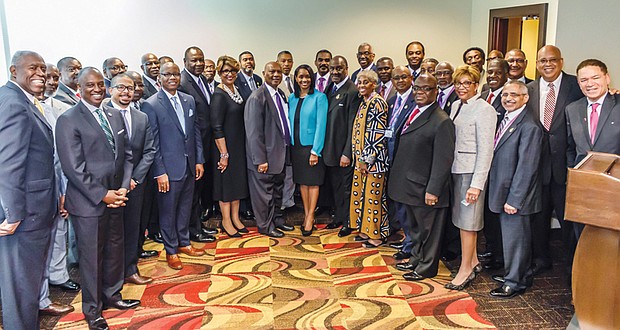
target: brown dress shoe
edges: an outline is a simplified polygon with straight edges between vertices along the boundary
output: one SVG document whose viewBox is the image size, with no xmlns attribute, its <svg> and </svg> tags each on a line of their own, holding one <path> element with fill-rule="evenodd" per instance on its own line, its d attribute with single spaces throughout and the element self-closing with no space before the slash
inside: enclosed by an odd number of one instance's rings
<svg viewBox="0 0 620 330">
<path fill-rule="evenodd" d="M 178 248 L 178 252 L 180 252 L 186 254 L 190 256 L 200 256 L 204 255 L 205 252 L 202 250 L 197 249 L 190 245 L 189 245 L 185 247 L 180 247 Z"/>
<path fill-rule="evenodd" d="M 173 255 L 167 254 L 166 257 L 167 262 L 169 267 L 173 269 L 178 270 L 182 269 L 183 267 L 182 263 L 177 254 L 171 254 Z"/>
<path fill-rule="evenodd" d="M 49 306 L 39 311 L 40 315 L 60 316 L 74 311 L 74 307 L 70 305 L 66 305 L 57 303 L 51 303 Z"/>
<path fill-rule="evenodd" d="M 134 274 L 125 278 L 124 282 L 139 285 L 144 285 L 153 282 L 153 279 L 150 277 L 141 276 L 138 272 Z"/>
</svg>

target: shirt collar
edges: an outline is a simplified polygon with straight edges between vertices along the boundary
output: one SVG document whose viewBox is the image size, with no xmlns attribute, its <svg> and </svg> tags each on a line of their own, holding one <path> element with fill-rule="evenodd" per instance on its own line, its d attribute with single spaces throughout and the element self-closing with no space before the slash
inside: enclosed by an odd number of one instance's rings
<svg viewBox="0 0 620 330">
<path fill-rule="evenodd" d="M 420 115 L 422 113 L 435 103 L 437 102 L 434 102 L 432 103 L 422 107 L 418 107 L 420 111 Z"/>
<path fill-rule="evenodd" d="M 77 95 L 78 92 L 62 82 L 59 82 L 59 84 L 62 84 L 64 86 L 71 92 L 75 95 Z"/>
<path fill-rule="evenodd" d="M 11 80 L 8 80 L 20 89 L 24 94 L 29 101 L 33 104 L 34 104 L 34 99 L 35 99 L 34 95 L 33 95 L 29 93 L 24 89 L 17 83 Z"/>
<path fill-rule="evenodd" d="M 606 93 L 603 95 L 598 99 L 594 101 L 590 101 L 590 99 L 587 99 L 588 104 L 588 108 L 590 108 L 592 104 L 597 103 L 599 103 L 599 109 L 600 109 L 608 93 Z"/>
<path fill-rule="evenodd" d="M 166 90 L 162 88 L 161 90 L 163 91 L 168 98 L 168 99 L 172 99 L 171 98 L 178 95 L 178 94 L 175 90 L 175 94 L 174 95 L 170 93 Z"/>
<path fill-rule="evenodd" d="M 403 102 L 404 101 L 408 98 L 412 91 L 412 87 L 411 87 L 406 91 L 404 92 L 406 93 L 401 94 L 397 92 L 397 96 L 402 98 Z"/>
<path fill-rule="evenodd" d="M 345 77 L 345 79 L 343 79 L 340 83 L 336 84 L 336 90 L 339 90 L 346 82 L 349 78 L 347 77 L 349 76 Z"/>
<path fill-rule="evenodd" d="M 553 81 L 550 83 L 553 83 L 555 89 L 557 90 L 562 79 L 563 73 L 561 72 L 559 76 Z M 541 83 L 542 82 L 546 89 L 548 89 L 549 82 L 545 81 L 542 77 L 541 79 Z M 556 95 L 557 93 L 557 91 L 556 90 Z"/>
<path fill-rule="evenodd" d="M 524 104 L 523 106 L 516 110 L 511 112 L 506 111 L 505 117 L 507 117 L 509 122 L 519 116 L 524 109 L 525 109 L 526 105 Z"/>
<path fill-rule="evenodd" d="M 122 110 L 129 110 L 129 106 L 125 107 L 123 107 L 120 105 L 111 100 L 112 101 L 110 101 L 112 105 L 115 109 Z"/>
<path fill-rule="evenodd" d="M 156 87 L 157 85 L 157 84 L 156 80 L 155 80 L 144 74 L 145 75 L 142 75 L 144 79 L 148 81 L 152 86 Z"/>
<path fill-rule="evenodd" d="M 266 88 L 268 89 L 269 93 L 270 96 L 275 97 L 275 95 L 277 92 L 277 90 L 272 87 L 268 84 L 265 84 Z"/>
<path fill-rule="evenodd" d="M 101 105 L 98 107 L 95 106 L 83 100 L 80 100 L 87 108 L 90 112 L 94 113 L 97 109 L 101 109 L 102 108 Z"/>
</svg>

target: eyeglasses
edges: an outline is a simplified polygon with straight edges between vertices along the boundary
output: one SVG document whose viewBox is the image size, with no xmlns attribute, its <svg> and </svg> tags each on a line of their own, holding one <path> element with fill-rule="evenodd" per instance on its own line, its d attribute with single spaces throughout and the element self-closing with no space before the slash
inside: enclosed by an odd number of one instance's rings
<svg viewBox="0 0 620 330">
<path fill-rule="evenodd" d="M 225 69 L 220 71 L 220 75 L 235 74 L 235 76 L 238 72 L 237 70 L 233 70 Z"/>
<path fill-rule="evenodd" d="M 537 62 L 543 65 L 550 64 L 555 64 L 560 60 L 557 58 L 551 58 L 547 59 L 543 58 L 544 59 L 539 59 Z"/>
<path fill-rule="evenodd" d="M 122 69 L 127 70 L 128 66 L 126 65 L 122 65 L 124 66 L 116 66 L 108 67 L 109 70 L 118 71 Z"/>
<path fill-rule="evenodd" d="M 444 70 L 446 71 L 435 71 L 435 75 L 438 76 L 449 76 L 453 74 L 453 72 L 448 70 Z"/>
<path fill-rule="evenodd" d="M 409 76 L 404 74 L 403 75 L 397 76 L 392 76 L 392 80 L 397 81 L 402 80 L 406 80 Z"/>
<path fill-rule="evenodd" d="M 161 73 L 159 74 L 165 78 L 175 77 L 178 78 L 181 76 L 180 73 Z"/>
<path fill-rule="evenodd" d="M 118 85 L 114 86 L 111 87 L 114 88 L 118 90 L 120 92 L 125 92 L 123 91 L 127 90 L 131 92 L 135 90 L 136 89 L 132 86 Z"/>
<path fill-rule="evenodd" d="M 468 88 L 474 84 L 474 82 L 472 81 L 464 81 L 462 82 L 455 82 L 454 84 L 456 88 L 458 88 L 462 86 L 466 88 Z"/>
<path fill-rule="evenodd" d="M 506 60 L 509 63 L 517 63 L 521 64 L 525 63 L 525 59 L 519 58 L 511 58 Z"/>
<path fill-rule="evenodd" d="M 435 89 L 436 89 L 436 87 L 426 86 L 415 86 L 414 84 L 413 89 L 413 91 L 417 92 L 420 91 L 429 92 Z"/>
<path fill-rule="evenodd" d="M 501 96 L 503 98 L 509 98 L 507 97 L 515 98 L 521 96 L 527 95 L 528 94 L 520 93 L 510 92 L 512 93 L 502 93 Z"/>
</svg>

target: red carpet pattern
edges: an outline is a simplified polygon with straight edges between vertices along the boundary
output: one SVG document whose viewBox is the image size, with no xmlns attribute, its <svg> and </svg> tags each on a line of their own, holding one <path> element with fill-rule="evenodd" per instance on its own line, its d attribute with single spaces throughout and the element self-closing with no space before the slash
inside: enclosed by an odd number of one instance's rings
<svg viewBox="0 0 620 330">
<path fill-rule="evenodd" d="M 337 230 L 326 230 L 319 224 L 319 230 L 309 237 L 302 237 L 298 228 L 281 239 L 271 239 L 252 231 L 241 238 L 233 239 L 221 234 L 216 243 L 194 244 L 208 252 L 203 257 L 182 257 L 184 269 L 175 271 L 166 266 L 164 251 L 159 257 L 140 262 L 139 267 L 142 274 L 154 277 L 155 281 L 148 285 L 124 285 L 123 298 L 141 299 L 142 305 L 133 311 L 105 310 L 104 315 L 113 329 L 395 329 L 494 329 L 494 325 L 478 316 L 476 303 L 467 293 L 446 290 L 442 287 L 449 279 L 449 272 L 442 263 L 438 277 L 418 282 L 403 281 L 402 273 L 393 267 L 395 262 L 391 256 L 395 251 L 387 247 L 366 249 L 353 240 L 353 235 L 343 238 L 337 237 Z M 85 329 L 86 325 L 81 312 L 81 295 L 72 302 L 76 312 L 64 316 L 56 325 L 56 329 Z M 148 248 L 163 250 L 163 245 L 150 242 Z"/>
</svg>

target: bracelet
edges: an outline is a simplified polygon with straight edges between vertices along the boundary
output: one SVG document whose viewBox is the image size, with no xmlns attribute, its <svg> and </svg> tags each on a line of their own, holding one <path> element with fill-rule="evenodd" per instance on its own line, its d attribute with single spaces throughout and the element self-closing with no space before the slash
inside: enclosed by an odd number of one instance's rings
<svg viewBox="0 0 620 330">
<path fill-rule="evenodd" d="M 229 157 L 229 153 L 221 153 L 220 156 L 221 159 L 228 159 Z"/>
</svg>

